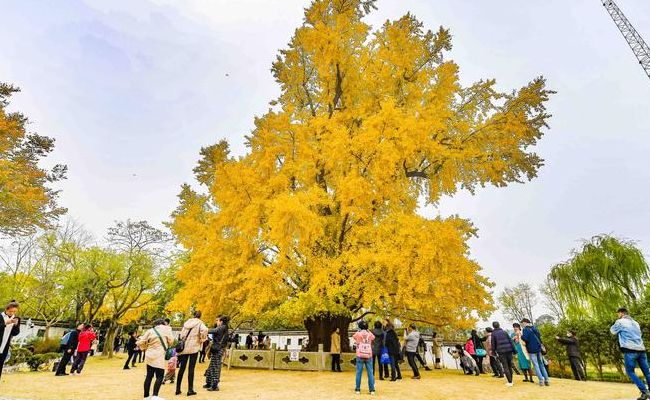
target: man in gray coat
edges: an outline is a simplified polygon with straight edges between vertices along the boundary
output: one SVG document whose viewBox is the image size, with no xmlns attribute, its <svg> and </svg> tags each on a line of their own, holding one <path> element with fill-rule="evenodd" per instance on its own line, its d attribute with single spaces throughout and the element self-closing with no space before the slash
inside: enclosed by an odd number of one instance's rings
<svg viewBox="0 0 650 400">
<path fill-rule="evenodd" d="M 412 370 L 414 375 L 411 379 L 420 379 L 420 374 L 415 360 L 417 352 L 420 339 L 420 334 L 417 330 L 415 325 L 411 324 L 408 328 L 408 333 L 405 342 L 405 350 L 408 362 Z"/>
</svg>

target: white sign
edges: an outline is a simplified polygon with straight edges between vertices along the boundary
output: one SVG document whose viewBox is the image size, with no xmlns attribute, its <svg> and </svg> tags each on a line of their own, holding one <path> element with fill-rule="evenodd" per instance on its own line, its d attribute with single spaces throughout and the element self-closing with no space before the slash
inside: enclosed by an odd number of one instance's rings
<svg viewBox="0 0 650 400">
<path fill-rule="evenodd" d="M 290 355 L 289 357 L 290 361 L 299 361 L 299 355 L 300 351 L 298 350 L 290 350 Z"/>
</svg>

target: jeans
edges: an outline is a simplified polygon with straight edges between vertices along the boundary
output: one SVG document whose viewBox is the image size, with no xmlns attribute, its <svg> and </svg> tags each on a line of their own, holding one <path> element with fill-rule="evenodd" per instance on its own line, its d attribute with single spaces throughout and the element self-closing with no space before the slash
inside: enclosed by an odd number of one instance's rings
<svg viewBox="0 0 650 400">
<path fill-rule="evenodd" d="M 192 354 L 182 354 L 178 355 L 179 365 L 179 370 L 177 379 L 176 383 L 176 387 L 177 391 L 181 391 L 182 384 L 184 372 L 188 367 L 188 392 L 193 391 L 194 377 L 194 372 L 198 356 L 198 353 L 194 353 Z"/>
<path fill-rule="evenodd" d="M 398 361 L 398 357 L 400 356 L 394 355 L 390 355 L 391 378 L 393 380 L 402 378 L 400 368 Z"/>
<path fill-rule="evenodd" d="M 417 365 L 415 361 L 416 357 L 416 353 L 414 352 L 406 352 L 408 363 L 412 370 L 414 375 L 414 377 L 416 377 L 420 376 L 419 371 Z"/>
<path fill-rule="evenodd" d="M 650 369 L 648 363 L 647 355 L 645 351 L 643 352 L 624 353 L 624 359 L 625 369 L 628 376 L 636 385 L 642 393 L 646 393 L 647 389 L 643 381 L 636 375 L 635 370 L 637 364 L 641 369 L 647 383 L 650 387 Z"/>
<path fill-rule="evenodd" d="M 387 378 L 389 377 L 389 364 L 382 364 L 381 361 L 381 355 L 382 354 L 378 353 L 377 354 L 373 354 L 373 372 L 377 375 L 377 370 L 379 375 L 380 379 Z M 375 363 L 376 361 L 377 369 L 374 369 L 375 367 Z"/>
<path fill-rule="evenodd" d="M 84 366 L 89 353 L 89 351 L 84 351 L 86 352 L 78 352 L 71 369 L 71 373 L 75 372 L 80 373 L 81 373 Z"/>
<path fill-rule="evenodd" d="M 144 397 L 147 398 L 149 397 L 150 389 L 152 380 L 155 374 L 156 379 L 154 384 L 153 395 L 158 397 L 159 390 L 162 384 L 164 375 L 164 369 L 158 368 L 153 367 L 147 364 L 147 371 L 144 383 Z"/>
<path fill-rule="evenodd" d="M 586 382 L 586 374 L 583 368 L 583 363 L 580 357 L 575 357 L 571 356 L 573 357 L 569 357 L 569 359 L 572 371 L 575 379 L 578 380 L 585 380 Z"/>
<path fill-rule="evenodd" d="M 544 364 L 542 354 L 540 353 L 529 353 L 530 359 L 533 364 L 535 371 L 540 383 L 541 384 L 549 381 L 548 373 Z"/>
<path fill-rule="evenodd" d="M 372 359 L 362 359 L 358 356 L 356 359 L 356 369 L 355 390 L 360 391 L 362 372 L 363 374 L 364 365 L 367 372 L 369 389 L 370 393 L 375 391 L 374 382 L 374 377 L 373 370 Z"/>
<path fill-rule="evenodd" d="M 514 353 L 510 352 L 499 353 L 499 359 L 500 359 L 503 371 L 504 372 L 508 383 L 512 383 L 513 379 L 512 371 L 513 363 L 513 354 Z"/>
</svg>

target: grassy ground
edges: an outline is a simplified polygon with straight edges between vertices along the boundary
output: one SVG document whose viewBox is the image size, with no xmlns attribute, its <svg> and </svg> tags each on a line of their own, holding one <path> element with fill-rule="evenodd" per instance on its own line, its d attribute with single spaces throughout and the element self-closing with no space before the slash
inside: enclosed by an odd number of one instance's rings
<svg viewBox="0 0 650 400">
<path fill-rule="evenodd" d="M 556 400 L 625 400 L 637 397 L 636 388 L 631 384 L 589 382 L 585 383 L 558 379 L 552 381 L 552 386 L 546 387 L 521 382 L 522 377 L 516 376 L 514 388 L 505 388 L 504 381 L 487 376 L 475 377 L 462 375 L 457 371 L 423 371 L 423 380 L 415 381 L 410 379 L 410 371 L 404 374 L 404 380 L 396 382 L 377 381 L 377 399 L 400 399 L 409 398 L 421 400 L 512 400 L 516 399 L 537 400 L 549 399 Z M 114 359 L 90 358 L 82 376 L 55 377 L 52 373 L 39 372 L 33 373 L 17 373 L 3 375 L 0 387 L 0 398 L 39 400 L 75 400 L 98 399 L 133 400 L 142 398 L 142 387 L 145 368 L 144 364 L 138 364 L 137 368 L 126 371 L 121 369 L 124 359 L 121 355 Z M 311 399 L 358 399 L 354 392 L 354 377 L 353 373 L 307 372 L 289 372 L 233 369 L 222 373 L 221 391 L 217 393 L 206 392 L 201 386 L 204 382 L 203 375 L 206 364 L 200 364 L 197 369 L 195 388 L 199 394 L 191 398 L 195 400 L 216 399 L 240 400 Z M 163 386 L 160 396 L 166 399 L 181 398 L 186 396 L 174 396 L 174 388 L 168 384 Z M 363 382 L 361 398 L 368 398 L 367 382 Z"/>
</svg>

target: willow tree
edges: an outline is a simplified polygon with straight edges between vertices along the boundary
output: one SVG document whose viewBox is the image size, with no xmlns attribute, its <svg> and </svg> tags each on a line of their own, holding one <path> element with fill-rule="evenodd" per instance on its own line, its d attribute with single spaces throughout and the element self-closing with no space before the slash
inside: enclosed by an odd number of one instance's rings
<svg viewBox="0 0 650 400">
<path fill-rule="evenodd" d="M 469 221 L 456 217 L 428 219 L 418 214 L 418 202 L 435 203 L 443 196 L 489 184 L 500 186 L 533 178 L 543 161 L 529 149 L 542 135 L 548 116 L 544 107 L 550 93 L 541 77 L 515 92 L 497 92 L 494 80 L 483 80 L 466 87 L 460 85 L 457 64 L 443 57 L 451 47 L 451 35 L 447 30 L 427 31 L 411 13 L 374 30 L 362 20 L 374 6 L 374 1 L 348 0 L 314 0 L 286 49 L 281 50 L 271 70 L 282 91 L 266 114 L 255 119 L 255 128 L 247 139 L 248 153 L 239 158 L 232 157 L 225 141 L 203 149 L 195 173 L 204 190 L 196 191 L 185 184 L 170 227 L 189 254 L 179 274 L 185 285 L 175 300 L 176 307 L 187 308 L 193 304 L 209 313 L 228 312 L 242 318 L 265 318 L 281 321 L 303 322 L 309 331 L 310 345 L 329 344 L 329 333 L 335 326 L 346 332 L 350 322 L 371 313 L 440 326 L 469 327 L 474 318 L 491 310 L 490 282 L 481 274 L 480 266 L 470 258 L 467 241 L 476 231 Z"/>
<path fill-rule="evenodd" d="M 635 306 L 642 298 L 650 273 L 647 263 L 642 253 L 633 242 L 626 241 L 607 235 L 599 235 L 583 243 L 581 248 L 573 252 L 572 258 L 566 262 L 553 267 L 549 275 L 556 285 L 560 299 L 564 301 L 567 306 L 567 316 L 574 318 L 587 316 L 609 320 L 617 308 L 625 305 L 631 307 Z"/>
</svg>

